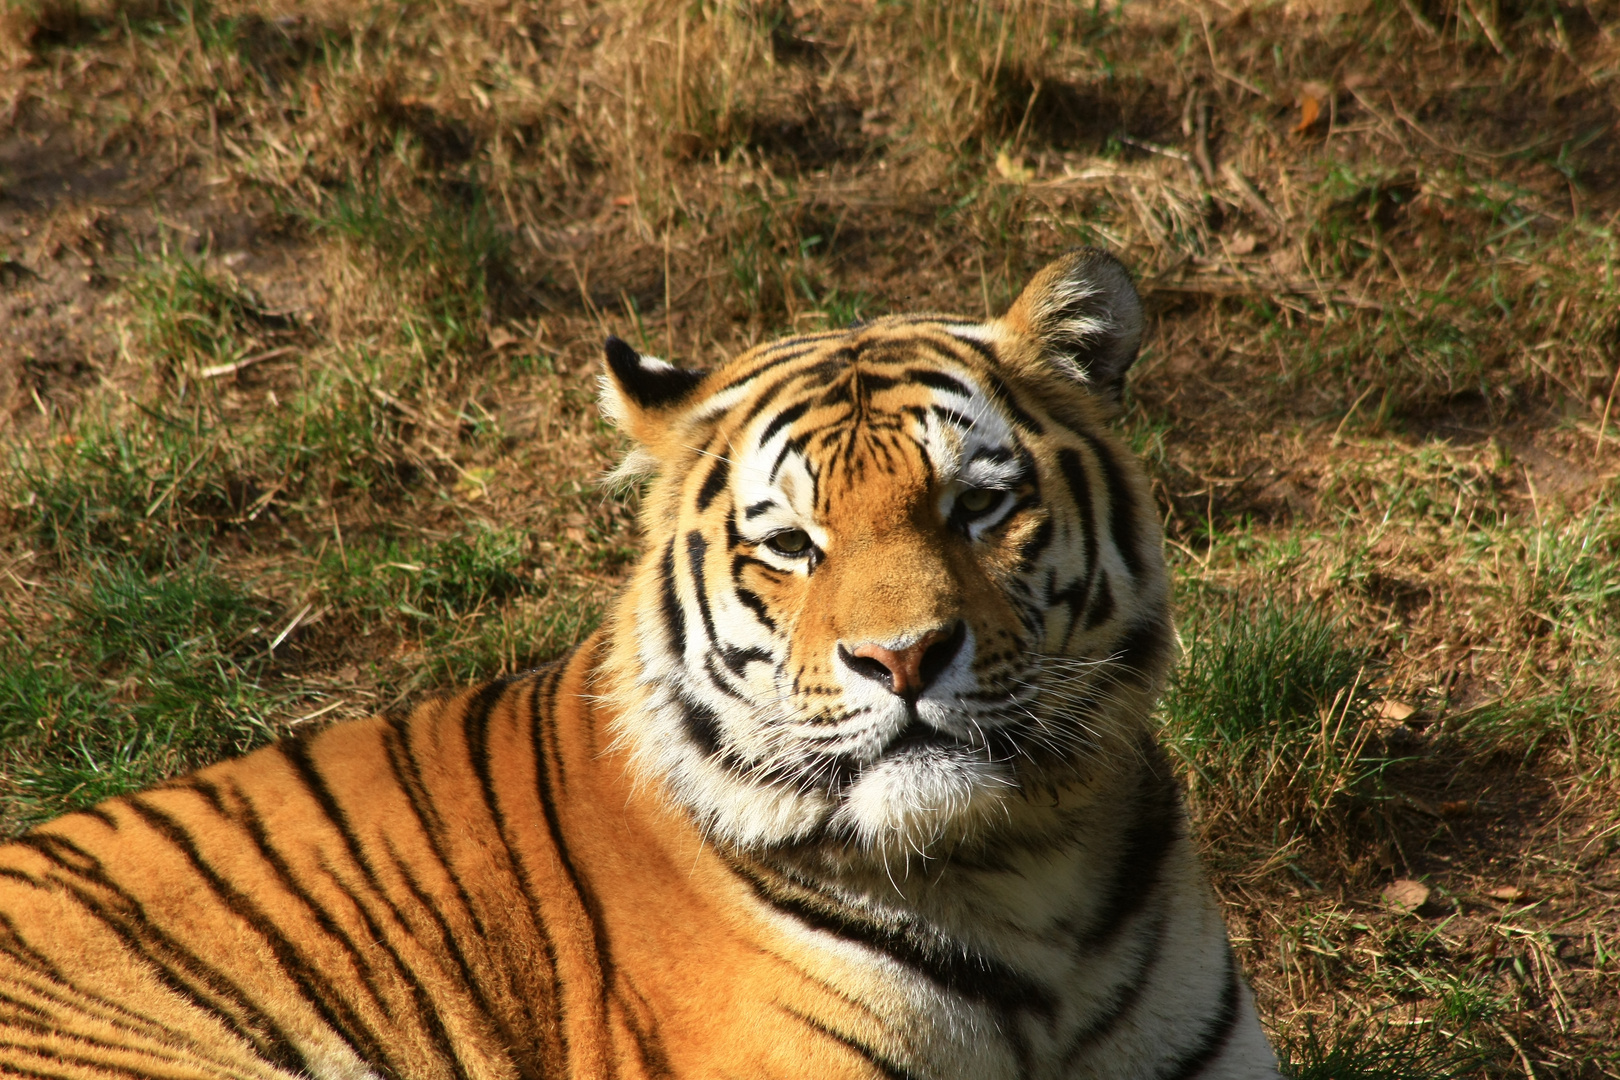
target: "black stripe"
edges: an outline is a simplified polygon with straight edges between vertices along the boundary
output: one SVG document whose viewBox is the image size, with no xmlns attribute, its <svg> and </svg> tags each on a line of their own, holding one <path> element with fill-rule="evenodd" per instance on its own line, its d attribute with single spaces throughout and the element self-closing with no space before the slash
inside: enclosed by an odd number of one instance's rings
<svg viewBox="0 0 1620 1080">
<path fill-rule="evenodd" d="M 1190 1080 L 1201 1073 L 1219 1057 L 1235 1028 L 1238 1014 L 1239 996 L 1238 976 L 1229 948 L 1225 955 L 1226 977 L 1217 1011 L 1210 1024 L 1193 1047 L 1156 1073 L 1155 1080 Z"/>
<path fill-rule="evenodd" d="M 733 590 L 733 594 L 742 604 L 750 609 L 758 620 L 771 632 L 775 632 L 777 628 L 763 601 L 757 593 L 737 583 Z M 739 576 L 740 566 L 734 562 L 733 571 L 734 580 Z"/>
<path fill-rule="evenodd" d="M 1182 836 L 1183 822 L 1178 786 L 1158 746 L 1144 735 L 1137 748 L 1144 763 L 1138 775 L 1135 816 L 1124 831 L 1113 874 L 1107 883 L 1093 920 L 1075 944 L 1081 952 L 1093 951 L 1108 945 L 1155 892 L 1163 864 L 1174 843 Z"/>
<path fill-rule="evenodd" d="M 777 504 L 772 500 L 767 499 L 753 504 L 746 508 L 745 512 L 745 516 L 749 521 L 762 514 L 768 510 L 774 508 Z"/>
<path fill-rule="evenodd" d="M 816 895 L 815 900 L 774 886 L 760 871 L 733 862 L 734 869 L 749 882 L 762 900 L 817 929 L 869 947 L 916 971 L 945 990 L 1006 1010 L 1024 1008 L 1049 1018 L 1056 1014 L 1057 1002 L 1048 988 L 1001 962 L 960 945 L 932 947 L 919 943 L 901 930 L 873 923 L 831 897 Z"/>
<path fill-rule="evenodd" d="M 40 1013 L 40 1021 L 28 1022 L 10 1016 L 5 1023 L 8 1028 L 78 1044 L 89 1050 L 109 1051 L 118 1056 L 139 1055 L 167 1064 L 181 1066 L 170 1075 L 192 1076 L 198 1068 L 230 1080 L 240 1080 L 239 1063 L 209 1057 L 191 1038 L 181 1038 L 169 1030 L 137 1037 L 144 1045 L 136 1045 L 130 1041 L 116 1041 L 81 1031 L 66 1031 L 61 1019 L 9 996 L 3 996 L 0 1000 L 16 1008 Z M 129 1073 L 125 1067 L 112 1065 L 107 1059 L 69 1057 L 56 1050 L 9 1041 L 0 1041 L 0 1045 L 54 1061 L 69 1061 L 98 1069 L 97 1076 L 116 1070 L 141 1080 L 156 1080 L 157 1072 L 143 1069 L 139 1074 Z M 0 1073 L 10 1075 L 15 1059 L 0 1061 Z M 184 1048 L 177 1047 L 176 1042 L 184 1042 Z"/>
<path fill-rule="evenodd" d="M 993 373 L 985 373 L 985 378 L 996 401 L 1010 412 L 1017 424 L 1036 436 L 1044 434 L 1044 427 L 1035 417 L 1020 406 L 1005 382 Z"/>
<path fill-rule="evenodd" d="M 850 1050 L 874 1067 L 889 1080 L 913 1080 L 914 1074 L 886 1056 L 852 1036 L 839 1031 L 815 1018 L 788 1005 L 778 1003 L 778 1007 L 813 1030 Z"/>
<path fill-rule="evenodd" d="M 699 530 L 691 530 L 686 535 L 688 569 L 701 619 L 709 643 L 719 645 L 719 640 L 714 625 L 705 578 L 705 560 L 708 543 Z"/>
<path fill-rule="evenodd" d="M 1082 457 L 1074 448 L 1064 447 L 1058 450 L 1057 457 L 1060 471 L 1069 489 L 1084 536 L 1084 552 L 1083 587 L 1079 598 L 1082 603 L 1089 592 L 1096 571 L 1098 559 L 1098 545 L 1094 504 L 1089 480 Z"/>
<path fill-rule="evenodd" d="M 210 1014 L 275 1066 L 296 1073 L 311 1072 L 312 1066 L 302 1055 L 292 1038 L 267 1014 L 255 1007 L 228 978 L 181 945 L 150 921 L 138 900 L 111 880 L 95 860 L 64 839 L 39 832 L 19 837 L 16 843 L 29 847 L 67 873 L 111 893 L 117 904 L 109 904 L 84 887 L 58 879 L 57 884 L 92 917 L 106 925 L 135 956 L 149 965 L 158 981 L 183 1000 Z M 89 868 L 77 867 L 58 856 L 63 849 L 71 849 Z"/>
<path fill-rule="evenodd" d="M 1160 671 L 1167 662 L 1173 650 L 1171 632 L 1166 619 L 1149 617 L 1135 622 L 1128 627 L 1123 635 L 1115 644 L 1112 660 L 1142 681 Z"/>
<path fill-rule="evenodd" d="M 1114 545 L 1132 576 L 1140 578 L 1143 568 L 1138 521 L 1138 510 L 1120 464 L 1100 441 L 1089 435 L 1082 434 L 1098 463 L 1108 492 L 1110 529 Z"/>
<path fill-rule="evenodd" d="M 16 1064 L 18 1058 L 0 1055 L 0 1074 L 60 1078 L 64 1080 L 81 1078 L 88 1069 L 98 1078 L 115 1075 L 128 1077 L 132 1080 L 160 1080 L 164 1075 L 192 1077 L 199 1064 L 207 1065 L 209 1073 L 228 1078 L 240 1077 L 241 1073 L 218 1062 L 199 1062 L 150 1047 L 136 1047 L 114 1043 L 77 1033 L 67 1033 L 55 1027 L 36 1027 L 32 1025 L 17 1025 L 23 1029 L 58 1040 L 79 1044 L 80 1053 L 71 1053 L 61 1048 L 27 1044 L 0 1037 L 0 1051 L 10 1050 L 64 1067 L 66 1071 L 45 1073 L 28 1070 Z M 110 1058 L 115 1055 L 119 1057 L 138 1055 L 152 1061 L 179 1067 L 160 1071 L 155 1063 L 143 1066 L 138 1073 L 129 1066 L 113 1064 Z M 106 1057 L 95 1055 L 96 1050 L 111 1052 Z"/>
<path fill-rule="evenodd" d="M 747 384 L 767 372 L 784 364 L 791 362 L 815 351 L 815 346 L 812 346 L 778 355 L 771 356 L 740 377 L 726 384 L 715 392 L 716 395 Z M 771 349 L 794 344 L 794 340 L 775 343 Z"/>
<path fill-rule="evenodd" d="M 283 973 L 296 985 L 305 1003 L 362 1058 L 397 1073 L 399 1068 L 383 1048 L 383 1040 L 344 1002 L 340 993 L 310 965 L 276 923 L 256 903 L 204 860 L 191 835 L 169 815 L 133 797 L 126 801 L 131 810 L 179 851 L 226 909 L 253 929 L 267 945 Z"/>
<path fill-rule="evenodd" d="M 716 457 L 698 493 L 696 507 L 699 512 L 706 511 L 715 498 L 725 486 L 729 473 L 729 461 L 724 457 Z"/>
<path fill-rule="evenodd" d="M 706 756 L 713 757 L 719 754 L 722 748 L 722 741 L 718 715 L 712 708 L 701 702 L 695 702 L 682 697 L 679 701 L 682 712 L 683 727 L 689 739 L 701 749 Z"/>
<path fill-rule="evenodd" d="M 376 980 L 373 966 L 360 948 L 335 917 L 306 890 L 282 855 L 276 849 L 256 810 L 240 791 L 235 792 L 243 804 L 241 814 L 229 812 L 220 791 L 211 783 L 193 778 L 182 782 L 184 787 L 205 800 L 217 816 L 245 829 L 262 859 L 269 865 L 279 883 L 302 903 L 321 930 L 339 943 L 354 965 L 373 1000 L 381 1011 L 392 1018 L 390 1009 Z M 351 890 L 350 897 L 366 924 L 369 938 L 386 948 L 394 962 L 394 971 L 385 976 L 391 985 L 408 977 L 408 969 L 395 950 L 387 945 L 380 929 Z M 146 812 L 168 821 L 176 831 L 189 839 L 189 833 L 169 815 L 136 800 L 130 800 L 138 813 Z"/>
<path fill-rule="evenodd" d="M 1053 520 L 1049 517 L 1040 521 L 1033 533 L 1021 543 L 1018 551 L 1019 565 L 1016 572 L 1027 574 L 1032 571 L 1040 557 L 1050 545 L 1054 534 Z"/>
<path fill-rule="evenodd" d="M 772 654 L 765 650 L 757 647 L 742 648 L 734 646 L 726 646 L 722 651 L 722 657 L 728 669 L 739 678 L 744 676 L 746 665 L 750 662 L 771 662 L 773 658 Z"/>
<path fill-rule="evenodd" d="M 1088 1047 L 1094 1046 L 1113 1031 L 1138 1003 L 1162 954 L 1164 932 L 1169 920 L 1169 911 L 1163 911 L 1136 946 L 1137 963 L 1127 975 L 1117 981 L 1109 1000 L 1089 1017 L 1086 1024 L 1071 1037 L 1061 1060 L 1066 1072 L 1071 1071 L 1077 1057 Z"/>
<path fill-rule="evenodd" d="M 553 708 L 535 710 L 532 738 L 536 757 L 537 791 L 556 859 L 590 925 L 600 978 L 597 997 L 603 1018 L 613 1015 L 608 998 L 615 981 L 615 963 L 599 899 L 582 877 L 574 861 L 561 825 L 553 777 L 548 766 L 554 762 L 561 768 L 560 753 L 556 748 L 550 755 L 543 752 L 544 727 L 556 728 L 556 716 Z M 560 997 L 557 1010 L 559 1031 L 566 1032 L 569 1027 Z M 562 674 L 560 670 L 552 681 L 551 692 L 554 696 Z M 581 710 L 589 710 L 588 699 L 577 702 Z M 555 749 L 558 745 L 554 732 L 550 737 Z M 561 1076 L 572 1070 L 565 1068 L 557 1071 Z"/>
<path fill-rule="evenodd" d="M 749 699 L 745 695 L 733 688 L 717 667 L 715 661 L 715 651 L 711 650 L 704 653 L 704 670 L 711 684 L 728 697 L 748 703 Z"/>
<path fill-rule="evenodd" d="M 684 656 L 686 645 L 686 631 L 684 614 L 676 587 L 676 574 L 674 542 L 672 537 L 667 545 L 660 566 L 661 603 L 665 620 L 665 627 L 671 639 L 672 650 L 679 656 Z"/>
<path fill-rule="evenodd" d="M 768 476 L 768 482 L 774 484 L 780 470 L 789 454 L 802 452 L 809 438 L 812 433 L 806 433 L 797 437 L 791 438 L 785 441 L 774 462 Z"/>
<path fill-rule="evenodd" d="M 310 739 L 291 739 L 278 745 L 338 834 L 349 857 L 359 871 L 372 898 L 383 904 L 396 923 L 410 933 L 409 925 L 387 894 L 370 860 L 367 850 L 312 757 Z M 402 984 L 408 989 L 421 1026 L 443 1060 L 449 1063 L 455 1074 L 465 1080 L 469 1075 L 435 1003 L 422 982 L 410 976 L 410 968 L 375 917 L 360 890 L 347 887 L 355 909 L 363 921 L 373 942 L 387 953 L 397 971 L 397 977 L 389 980 L 391 984 Z M 382 995 L 366 973 L 369 966 L 361 962 L 359 951 L 349 944 L 361 968 L 362 978 L 386 1015 L 390 1012 Z M 481 699 L 493 688 L 504 690 L 506 681 L 497 681 L 479 689 Z M 291 870 L 284 867 L 290 881 Z M 311 898 L 305 902 L 316 908 Z"/>
<path fill-rule="evenodd" d="M 1089 631 L 1102 624 L 1113 616 L 1115 609 L 1115 599 L 1108 575 L 1104 574 L 1099 578 L 1093 600 L 1086 613 L 1084 627 Z"/>
<path fill-rule="evenodd" d="M 975 395 L 974 390 L 965 383 L 953 376 L 934 369 L 924 368 L 906 368 L 903 373 L 903 377 L 936 390 L 952 393 L 972 400 Z"/>
</svg>

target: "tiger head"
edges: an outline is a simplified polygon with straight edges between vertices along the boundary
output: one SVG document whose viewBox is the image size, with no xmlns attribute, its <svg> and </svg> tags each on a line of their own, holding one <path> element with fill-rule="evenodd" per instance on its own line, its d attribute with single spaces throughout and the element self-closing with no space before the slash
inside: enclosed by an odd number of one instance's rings
<svg viewBox="0 0 1620 1080">
<path fill-rule="evenodd" d="M 1160 533 L 1142 468 L 1107 428 L 1142 332 L 1141 303 L 1123 267 L 1101 251 L 1076 250 L 1040 271 L 1004 316 L 984 323 L 946 316 L 895 317 L 759 346 L 708 372 L 681 369 L 609 339 L 602 406 L 636 444 L 618 476 L 647 479 L 640 516 L 647 549 L 611 620 L 609 674 L 618 735 L 639 777 L 661 784 L 718 841 L 749 848 L 824 844 L 855 858 L 942 854 L 1054 828 L 1054 807 L 1139 751 L 1147 716 L 1173 651 Z"/>
</svg>

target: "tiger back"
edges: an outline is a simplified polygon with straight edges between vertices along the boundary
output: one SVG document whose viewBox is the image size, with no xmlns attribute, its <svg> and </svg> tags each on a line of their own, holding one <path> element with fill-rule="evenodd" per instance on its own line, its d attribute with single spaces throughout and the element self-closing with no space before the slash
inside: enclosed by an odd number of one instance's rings
<svg viewBox="0 0 1620 1080">
<path fill-rule="evenodd" d="M 709 372 L 683 370 L 609 339 L 602 405 L 635 442 L 617 480 L 642 484 L 643 558 L 601 631 L 552 667 L 425 704 L 411 714 L 341 724 L 47 824 L 0 850 L 0 1072 L 53 1077 L 455 1078 L 578 1077 L 1276 1077 L 1276 1068 L 1189 841 L 1178 789 L 1153 741 L 1150 714 L 1175 649 L 1161 539 L 1142 470 L 1107 427 L 1141 334 L 1140 302 L 1114 260 L 1086 249 L 1043 269 L 1000 320 L 906 316 L 760 346 Z"/>
</svg>

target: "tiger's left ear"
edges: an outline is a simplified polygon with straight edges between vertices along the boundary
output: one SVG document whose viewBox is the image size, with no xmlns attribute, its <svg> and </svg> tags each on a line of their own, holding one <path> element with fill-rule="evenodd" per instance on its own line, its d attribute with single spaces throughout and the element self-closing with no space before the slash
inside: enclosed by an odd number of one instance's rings
<svg viewBox="0 0 1620 1080">
<path fill-rule="evenodd" d="M 600 379 L 600 408 L 617 426 L 643 445 L 654 445 L 668 425 L 668 420 L 691 396 L 707 372 L 679 368 L 655 357 L 644 356 L 616 336 L 609 336 L 605 346 L 607 371 Z"/>
<path fill-rule="evenodd" d="M 1143 325 L 1141 300 L 1124 266 L 1109 254 L 1094 248 L 1080 248 L 1065 254 L 1037 273 L 1001 320 L 1006 327 L 1034 343 L 1043 361 L 1111 403 L 1119 402 L 1125 374 L 1137 356 Z"/>
</svg>

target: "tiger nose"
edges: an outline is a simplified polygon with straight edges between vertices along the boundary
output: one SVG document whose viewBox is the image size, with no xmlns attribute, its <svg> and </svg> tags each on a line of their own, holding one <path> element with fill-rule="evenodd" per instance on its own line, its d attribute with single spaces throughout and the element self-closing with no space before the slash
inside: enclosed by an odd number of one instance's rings
<svg viewBox="0 0 1620 1080">
<path fill-rule="evenodd" d="M 861 644 L 852 649 L 839 644 L 838 655 L 844 664 L 859 674 L 887 684 L 891 692 L 912 703 L 955 658 L 966 637 L 965 622 L 957 619 L 953 624 L 930 631 L 911 644 L 897 650 L 872 642 Z"/>
</svg>

